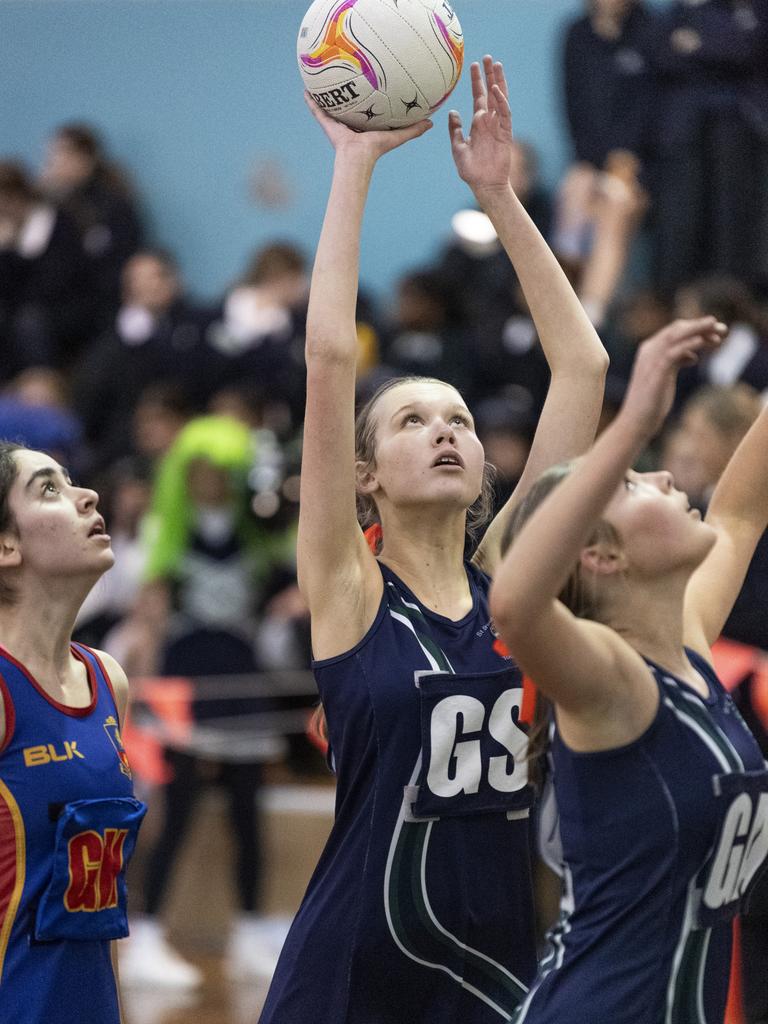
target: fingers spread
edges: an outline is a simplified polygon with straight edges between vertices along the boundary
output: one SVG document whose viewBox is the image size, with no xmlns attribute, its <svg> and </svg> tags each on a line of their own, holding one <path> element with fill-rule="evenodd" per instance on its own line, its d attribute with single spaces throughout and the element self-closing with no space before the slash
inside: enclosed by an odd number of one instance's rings
<svg viewBox="0 0 768 1024">
<path fill-rule="evenodd" d="M 494 72 L 494 81 L 500 88 L 506 100 L 508 100 L 509 96 L 509 90 L 502 63 L 500 62 L 495 62 L 493 66 Z"/>
<path fill-rule="evenodd" d="M 487 95 L 480 68 L 480 66 L 477 62 L 473 62 L 470 67 L 471 82 L 474 107 L 475 112 L 487 109 Z"/>
<path fill-rule="evenodd" d="M 466 141 L 464 137 L 461 119 L 457 111 L 453 110 L 448 113 L 448 126 L 450 138 L 453 145 L 459 145 Z"/>
<path fill-rule="evenodd" d="M 511 111 L 507 100 L 502 90 L 498 84 L 494 84 L 492 89 L 493 107 L 503 125 L 511 130 Z"/>
</svg>

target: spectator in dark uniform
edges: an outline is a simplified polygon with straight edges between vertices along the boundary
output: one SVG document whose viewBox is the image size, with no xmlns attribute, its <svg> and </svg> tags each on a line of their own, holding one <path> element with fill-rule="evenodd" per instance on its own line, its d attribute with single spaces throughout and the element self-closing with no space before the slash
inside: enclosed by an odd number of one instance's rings
<svg viewBox="0 0 768 1024">
<path fill-rule="evenodd" d="M 100 327 L 107 327 L 120 301 L 122 269 L 127 259 L 140 248 L 143 232 L 132 189 L 125 173 L 107 157 L 100 137 L 90 125 L 70 122 L 59 127 L 50 140 L 45 164 L 41 176 L 41 186 L 54 202 L 71 216 L 78 228 L 87 257 Z"/>
<path fill-rule="evenodd" d="M 23 165 L 3 160 L 0 164 L 0 346 L 3 356 L 0 366 L 0 379 L 7 379 L 30 366 L 67 366 L 73 352 L 92 328 L 92 317 L 87 288 L 87 263 L 75 224 L 67 214 L 44 202 Z"/>
<path fill-rule="evenodd" d="M 768 169 L 768 4 L 765 0 L 677 0 L 660 12 L 654 58 L 662 89 L 658 135 L 658 165 L 654 183 L 656 248 L 654 273 L 659 286 L 669 294 L 677 287 L 702 274 L 725 273 L 764 287 L 768 284 L 768 198 L 765 187 Z"/>
<path fill-rule="evenodd" d="M 304 254 L 292 243 L 275 241 L 255 251 L 244 274 L 226 293 L 217 320 L 206 334 L 211 357 L 216 360 L 215 388 L 248 382 L 289 407 L 295 425 L 301 422 L 304 407 L 305 373 L 303 354 L 304 328 L 309 281 Z"/>
<path fill-rule="evenodd" d="M 102 471 L 111 461 L 132 451 L 131 418 L 139 397 L 150 384 L 172 380 L 178 383 L 189 397 L 201 405 L 208 396 L 204 370 L 200 363 L 209 316 L 185 298 L 183 284 L 173 258 L 162 250 L 147 250 L 133 255 L 123 270 L 123 300 L 111 328 L 94 342 L 77 367 L 74 386 L 75 404 L 85 423 L 86 436 L 92 447 L 92 471 Z"/>
<path fill-rule="evenodd" d="M 400 279 L 397 288 L 394 320 L 383 340 L 383 358 L 386 365 L 401 373 L 445 379 L 464 394 L 475 395 L 475 379 L 473 331 L 466 322 L 460 294 L 456 293 L 439 274 L 430 270 L 419 270 L 407 274 Z"/>
<path fill-rule="evenodd" d="M 571 23 L 566 32 L 563 56 L 563 84 L 566 116 L 575 159 L 560 188 L 554 246 L 559 255 L 580 269 L 579 294 L 594 322 L 601 324 L 624 270 L 630 245 L 647 203 L 641 176 L 648 156 L 650 119 L 653 102 L 653 85 L 648 56 L 653 18 L 639 0 L 588 0 L 586 14 Z"/>
</svg>

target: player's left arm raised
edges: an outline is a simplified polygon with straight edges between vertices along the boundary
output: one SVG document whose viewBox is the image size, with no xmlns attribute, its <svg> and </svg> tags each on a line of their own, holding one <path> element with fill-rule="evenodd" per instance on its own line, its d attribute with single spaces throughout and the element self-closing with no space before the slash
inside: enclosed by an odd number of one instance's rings
<svg viewBox="0 0 768 1024">
<path fill-rule="evenodd" d="M 470 187 L 495 228 L 518 276 L 551 371 L 551 382 L 526 467 L 514 493 L 488 529 L 474 560 L 492 576 L 501 556 L 500 541 L 512 510 L 545 468 L 587 451 L 594 438 L 601 410 L 608 355 L 557 260 L 510 186 L 512 126 L 507 87 L 502 65 L 485 56 L 482 71 L 476 63 L 471 68 L 474 109 L 469 138 L 464 137 L 459 115 L 452 111 L 449 117 L 452 151 L 459 175 Z"/>
<path fill-rule="evenodd" d="M 717 640 L 740 590 L 757 543 L 768 526 L 768 407 L 765 407 L 741 442 L 731 458 L 716 487 L 706 515 L 706 521 L 716 529 L 718 535 L 714 547 L 690 580 L 686 594 L 685 617 L 686 642 L 703 653 Z"/>
</svg>

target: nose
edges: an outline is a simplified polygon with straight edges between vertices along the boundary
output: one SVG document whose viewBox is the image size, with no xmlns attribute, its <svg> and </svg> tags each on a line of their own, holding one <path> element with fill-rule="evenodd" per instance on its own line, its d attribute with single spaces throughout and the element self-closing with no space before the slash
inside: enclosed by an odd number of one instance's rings
<svg viewBox="0 0 768 1024">
<path fill-rule="evenodd" d="M 662 470 L 655 473 L 657 485 L 662 492 L 669 493 L 674 489 L 674 479 L 672 473 L 666 470 Z"/>
<path fill-rule="evenodd" d="M 98 506 L 99 496 L 96 491 L 89 488 L 78 488 L 79 493 L 76 500 L 77 505 L 80 510 L 84 512 L 89 512 L 93 510 Z"/>
<path fill-rule="evenodd" d="M 433 442 L 436 447 L 445 442 L 452 444 L 456 444 L 456 438 L 454 430 L 449 424 L 443 421 L 438 424 L 436 435 Z"/>
</svg>

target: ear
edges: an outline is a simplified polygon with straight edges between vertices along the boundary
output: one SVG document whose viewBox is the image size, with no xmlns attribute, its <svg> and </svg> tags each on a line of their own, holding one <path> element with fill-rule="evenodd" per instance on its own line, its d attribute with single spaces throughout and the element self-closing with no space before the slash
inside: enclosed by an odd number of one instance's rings
<svg viewBox="0 0 768 1024">
<path fill-rule="evenodd" d="M 20 542 L 19 537 L 10 532 L 0 533 L 0 568 L 13 568 L 20 565 L 22 559 Z"/>
<path fill-rule="evenodd" d="M 623 572 L 627 567 L 626 557 L 621 549 L 614 545 L 603 542 L 599 542 L 583 549 L 580 556 L 580 565 L 583 570 L 597 576 L 611 576 Z"/>
<path fill-rule="evenodd" d="M 378 488 L 378 482 L 376 478 L 375 471 L 370 463 L 365 463 L 361 461 L 356 461 L 356 488 L 358 493 L 365 495 L 372 495 Z"/>
</svg>

